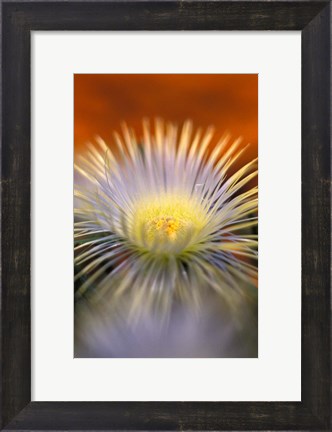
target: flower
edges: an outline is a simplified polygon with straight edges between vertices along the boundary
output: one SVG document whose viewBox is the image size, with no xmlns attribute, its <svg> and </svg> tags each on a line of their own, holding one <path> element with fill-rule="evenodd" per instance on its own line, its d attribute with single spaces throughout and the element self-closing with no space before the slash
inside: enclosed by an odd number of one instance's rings
<svg viewBox="0 0 332 432">
<path fill-rule="evenodd" d="M 123 125 L 123 136 L 114 133 L 115 146 L 109 147 L 101 138 L 97 137 L 95 145 L 89 144 L 89 152 L 80 157 L 76 166 L 75 251 L 76 280 L 79 284 L 76 293 L 76 298 L 85 297 L 95 301 L 116 303 L 121 298 L 130 295 L 130 313 L 137 313 L 144 309 L 154 309 L 166 314 L 174 301 L 190 301 L 194 304 L 201 303 L 207 290 L 214 290 L 224 298 L 228 299 L 245 284 L 256 284 L 257 277 L 257 235 L 251 230 L 257 223 L 257 186 L 248 188 L 248 184 L 257 174 L 257 158 L 230 175 L 230 169 L 245 149 L 239 147 L 240 138 L 229 145 L 229 136 L 224 136 L 211 151 L 209 147 L 213 134 L 212 127 L 203 134 L 200 129 L 194 131 L 191 121 L 185 122 L 180 132 L 174 124 L 166 124 L 156 119 L 154 133 L 150 131 L 148 121 L 143 121 L 143 138 L 138 142 L 133 131 Z"/>
</svg>

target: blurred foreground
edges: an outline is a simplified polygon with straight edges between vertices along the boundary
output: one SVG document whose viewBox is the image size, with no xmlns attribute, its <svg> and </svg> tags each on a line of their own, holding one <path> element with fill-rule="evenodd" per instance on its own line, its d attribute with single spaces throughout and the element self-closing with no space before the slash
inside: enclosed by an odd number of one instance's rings
<svg viewBox="0 0 332 432">
<path fill-rule="evenodd" d="M 230 308 L 215 294 L 209 295 L 204 304 L 194 311 L 186 305 L 175 304 L 172 309 L 167 323 L 163 323 L 155 316 L 142 316 L 135 324 L 129 323 L 125 315 L 120 315 L 115 311 L 100 306 L 96 307 L 83 300 L 76 305 L 75 320 L 75 357 L 99 358 L 97 357 L 112 358 L 116 357 L 125 358 L 210 358 L 229 358 L 258 357 L 257 294 L 257 289 L 249 286 L 246 290 L 245 296 L 239 299 L 235 310 Z"/>
</svg>

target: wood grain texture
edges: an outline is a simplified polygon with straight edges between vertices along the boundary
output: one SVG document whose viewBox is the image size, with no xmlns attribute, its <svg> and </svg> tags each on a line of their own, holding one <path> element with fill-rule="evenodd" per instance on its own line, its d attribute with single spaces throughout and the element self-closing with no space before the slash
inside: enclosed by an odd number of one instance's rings
<svg viewBox="0 0 332 432">
<path fill-rule="evenodd" d="M 252 403 L 189 402 L 57 402 L 53 403 L 43 402 L 33 402 L 27 407 L 7 426 L 5 430 L 129 430 L 147 430 L 151 431 L 162 430 L 259 430 L 322 430 L 326 428 L 300 403 Z"/>
<path fill-rule="evenodd" d="M 331 430 L 330 417 L 330 345 L 331 337 L 330 316 L 330 244 L 331 240 L 330 219 L 331 71 L 331 2 L 301 1 L 270 2 L 240 1 L 225 2 L 216 0 L 212 2 L 161 1 L 117 2 L 45 2 L 2 2 L 2 136 L 1 159 L 1 413 L 1 426 L 7 430 Z M 30 30 L 52 30 L 218 30 L 302 30 L 302 281 L 302 403 L 180 403 L 139 402 L 123 403 L 64 403 L 30 402 L 31 363 L 30 358 L 30 87 Z"/>
<path fill-rule="evenodd" d="M 27 27 L 14 25 L 7 20 L 3 22 L 2 33 L 2 131 L 1 166 L 1 402 L 2 424 L 5 424 L 30 401 L 31 364 L 30 359 L 30 232 L 30 70 L 30 39 Z"/>
<path fill-rule="evenodd" d="M 29 2 L 25 3 L 21 2 L 8 4 L 7 9 L 13 21 L 19 25 L 25 23 L 32 29 L 39 30 L 151 30 L 159 31 L 164 30 L 302 30 L 311 20 L 329 2 L 313 1 L 215 1 L 121 1 L 99 2 L 77 1 L 55 2 L 49 1 Z"/>
<path fill-rule="evenodd" d="M 330 314 L 331 296 L 330 273 L 331 255 L 330 251 L 331 239 L 331 207 L 331 106 L 331 39 L 324 36 L 330 31 L 331 6 L 317 16 L 302 32 L 302 400 L 312 408 L 312 412 L 323 422 L 327 422 L 330 412 L 330 376 L 331 360 L 329 348 L 330 340 Z"/>
</svg>

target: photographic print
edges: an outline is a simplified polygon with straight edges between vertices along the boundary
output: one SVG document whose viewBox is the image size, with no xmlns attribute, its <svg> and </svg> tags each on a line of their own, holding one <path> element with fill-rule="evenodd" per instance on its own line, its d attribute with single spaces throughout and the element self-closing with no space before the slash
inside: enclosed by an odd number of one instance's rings
<svg viewBox="0 0 332 432">
<path fill-rule="evenodd" d="M 258 356 L 258 74 L 74 74 L 74 81 L 74 335 L 74 356 L 80 358 L 254 358 Z"/>
</svg>

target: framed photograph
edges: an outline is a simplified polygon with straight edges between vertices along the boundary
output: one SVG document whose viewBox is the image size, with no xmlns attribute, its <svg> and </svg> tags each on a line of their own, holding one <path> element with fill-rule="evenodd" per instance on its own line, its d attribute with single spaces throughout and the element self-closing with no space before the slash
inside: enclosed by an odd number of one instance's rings
<svg viewBox="0 0 332 432">
<path fill-rule="evenodd" d="M 75 224 L 75 305 L 74 340 L 76 358 L 109 358 L 120 357 L 141 358 L 258 357 L 257 234 L 258 205 L 257 194 L 257 135 L 258 75 L 250 74 L 74 74 L 75 158 L 74 214 Z M 231 126 L 232 120 L 240 123 L 241 130 L 252 134 L 251 145 L 220 131 L 220 137 L 213 139 L 217 132 L 210 127 L 211 122 Z M 121 125 L 121 133 L 114 132 L 114 139 L 107 143 L 99 136 L 91 143 L 86 144 L 86 131 L 90 121 L 92 130 L 105 128 L 105 136 L 111 124 Z M 196 113 L 197 120 L 210 122 L 204 131 L 195 127 L 192 118 Z M 121 115 L 136 126 L 139 135 L 121 120 Z M 161 115 L 151 123 L 146 116 L 157 112 Z M 171 116 L 172 121 L 164 122 L 165 116 Z M 108 94 L 98 92 L 102 87 Z M 191 120 L 185 120 L 189 112 Z"/>
<path fill-rule="evenodd" d="M 189 1 L 56 1 L 2 2 L 1 283 L 1 428 L 8 430 L 331 430 L 330 334 L 331 190 L 331 3 L 311 1 Z"/>
</svg>

